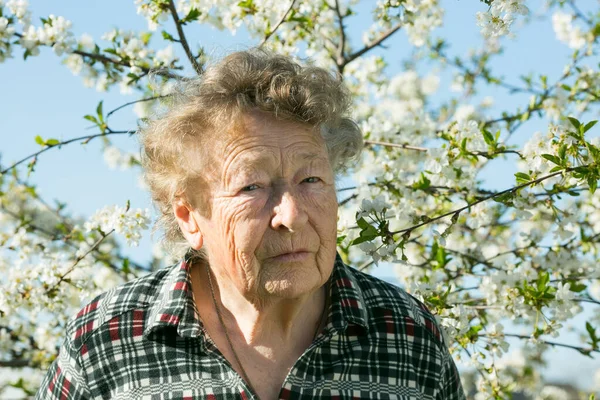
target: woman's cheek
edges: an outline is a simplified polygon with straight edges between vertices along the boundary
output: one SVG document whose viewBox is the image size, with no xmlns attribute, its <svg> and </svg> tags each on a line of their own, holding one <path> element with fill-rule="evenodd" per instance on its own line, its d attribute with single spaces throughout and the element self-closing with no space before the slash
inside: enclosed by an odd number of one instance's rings
<svg viewBox="0 0 600 400">
<path fill-rule="evenodd" d="M 311 206 L 324 211 L 331 212 L 333 206 L 337 207 L 337 199 L 334 189 L 333 191 L 329 186 L 324 186 L 315 190 L 311 191 L 308 197 Z"/>
</svg>

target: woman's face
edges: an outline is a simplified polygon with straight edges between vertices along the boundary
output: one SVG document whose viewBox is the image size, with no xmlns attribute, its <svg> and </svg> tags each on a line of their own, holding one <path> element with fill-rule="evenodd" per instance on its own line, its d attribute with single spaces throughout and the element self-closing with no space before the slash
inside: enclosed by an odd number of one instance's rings
<svg viewBox="0 0 600 400">
<path fill-rule="evenodd" d="M 209 198 L 210 216 L 204 217 L 196 209 L 193 213 L 203 237 L 203 245 L 208 252 L 211 268 L 220 278 L 229 279 L 245 297 L 265 300 L 274 297 L 294 298 L 320 287 L 329 278 L 334 262 L 336 251 L 337 202 L 332 168 L 329 161 L 325 144 L 319 132 L 310 126 L 291 122 L 279 121 L 258 112 L 243 116 L 241 132 L 226 136 L 213 156 L 215 167 L 208 171 Z"/>
</svg>

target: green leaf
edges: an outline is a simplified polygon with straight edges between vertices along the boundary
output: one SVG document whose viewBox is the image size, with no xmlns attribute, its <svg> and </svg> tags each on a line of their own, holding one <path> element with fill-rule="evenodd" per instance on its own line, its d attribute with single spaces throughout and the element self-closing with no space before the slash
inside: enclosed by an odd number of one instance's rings
<svg viewBox="0 0 600 400">
<path fill-rule="evenodd" d="M 515 177 L 516 177 L 518 182 L 522 182 L 525 183 L 531 181 L 531 177 L 527 174 L 522 172 L 517 172 L 519 173 L 515 173 Z"/>
<path fill-rule="evenodd" d="M 128 258 L 124 258 L 122 266 L 122 272 L 126 274 L 130 272 L 130 262 Z"/>
<path fill-rule="evenodd" d="M 583 128 L 583 133 L 584 133 L 590 130 L 590 129 L 599 121 L 595 120 L 587 123 Z"/>
<path fill-rule="evenodd" d="M 513 192 L 508 192 L 501 195 L 496 196 L 492 198 L 493 201 L 507 205 L 512 205 L 514 194 Z"/>
<path fill-rule="evenodd" d="M 421 179 L 413 184 L 412 186 L 415 190 L 416 189 L 424 190 L 430 187 L 431 182 L 426 176 L 423 171 L 422 173 L 421 171 Z"/>
<path fill-rule="evenodd" d="M 148 43 L 149 43 L 153 33 L 151 32 L 143 32 L 140 36 L 140 38 L 142 41 L 144 45 L 148 45 Z"/>
<path fill-rule="evenodd" d="M 455 212 L 451 218 L 452 225 L 453 224 L 457 223 L 457 222 L 460 215 L 460 212 L 456 212 L 456 214 Z"/>
<path fill-rule="evenodd" d="M 49 146 L 54 146 L 60 144 L 60 141 L 56 139 L 50 139 L 46 140 L 45 144 Z"/>
<path fill-rule="evenodd" d="M 445 250 L 442 246 L 438 246 L 436 254 L 436 260 L 438 264 L 438 268 L 444 268 L 448 263 L 451 259 L 452 258 L 447 257 L 447 254 Z"/>
<path fill-rule="evenodd" d="M 85 119 L 92 122 L 96 124 L 98 124 L 98 122 L 97 118 L 91 115 L 85 115 L 84 118 Z"/>
<path fill-rule="evenodd" d="M 161 32 L 162 34 L 163 39 L 174 42 L 175 41 L 176 41 L 174 37 L 170 34 L 164 30 Z"/>
<path fill-rule="evenodd" d="M 31 174 L 31 173 L 35 171 L 35 167 L 37 162 L 37 158 L 35 157 L 28 163 L 27 168 L 27 177 L 29 178 Z"/>
<path fill-rule="evenodd" d="M 35 142 L 40 145 L 45 145 L 45 142 L 43 138 L 39 135 L 38 134 L 35 138 Z"/>
<path fill-rule="evenodd" d="M 591 194 L 594 194 L 597 188 L 598 181 L 596 177 L 592 176 L 587 177 L 587 181 L 590 191 Z"/>
<path fill-rule="evenodd" d="M 540 274 L 537 281 L 537 288 L 538 292 L 544 292 L 549 281 L 550 277 L 549 278 L 549 273 L 545 272 Z"/>
<path fill-rule="evenodd" d="M 378 232 L 376 228 L 374 226 L 370 225 L 367 228 L 362 231 L 361 232 L 361 236 L 368 236 L 374 238 L 378 236 Z"/>
<path fill-rule="evenodd" d="M 343 235 L 338 237 L 337 238 L 337 245 L 339 245 L 344 241 L 347 236 L 348 235 Z"/>
<path fill-rule="evenodd" d="M 578 293 L 581 292 L 587 288 L 588 287 L 584 284 L 583 284 L 576 282 L 571 281 L 569 287 L 570 291 Z"/>
<path fill-rule="evenodd" d="M 568 119 L 574 127 L 578 130 L 581 125 L 581 124 L 576 118 L 572 117 L 567 117 Z"/>
<path fill-rule="evenodd" d="M 484 129 L 481 132 L 483 136 L 486 143 L 486 144 L 490 145 L 490 146 L 495 144 L 495 141 L 493 136 L 488 130 Z"/>
<path fill-rule="evenodd" d="M 201 15 L 201 13 L 198 9 L 194 8 L 192 8 L 186 16 L 186 17 L 181 20 L 181 23 L 184 25 L 190 22 L 196 21 Z"/>
<path fill-rule="evenodd" d="M 595 337 L 595 330 L 592 325 L 588 322 L 586 322 L 586 329 L 589 334 L 591 337 Z"/>
<path fill-rule="evenodd" d="M 566 144 L 562 144 L 559 149 L 558 153 L 558 157 L 562 160 L 566 159 L 565 158 L 567 147 L 567 145 Z"/>
<path fill-rule="evenodd" d="M 587 331 L 589 335 L 591 340 L 591 344 L 594 349 L 598 349 L 598 343 L 600 340 L 596 335 L 596 331 L 594 327 L 588 322 L 586 320 L 586 331 Z"/>
<path fill-rule="evenodd" d="M 363 230 L 367 229 L 370 225 L 371 226 L 362 216 L 361 218 L 357 220 L 357 225 Z"/>
<path fill-rule="evenodd" d="M 107 48 L 103 50 L 104 52 L 115 55 L 118 55 L 118 51 L 117 53 L 116 49 L 112 48 Z"/>
<path fill-rule="evenodd" d="M 562 160 L 559 158 L 553 155 L 549 154 L 542 154 L 542 157 L 560 166 L 562 166 Z"/>
<path fill-rule="evenodd" d="M 96 109 L 96 111 L 98 118 L 99 121 L 102 122 L 104 121 L 103 116 L 103 101 L 100 101 Z"/>
<path fill-rule="evenodd" d="M 362 235 L 362 233 L 361 232 L 361 236 L 353 240 L 352 245 L 356 245 L 361 243 L 370 241 L 374 239 L 378 235 Z"/>
</svg>

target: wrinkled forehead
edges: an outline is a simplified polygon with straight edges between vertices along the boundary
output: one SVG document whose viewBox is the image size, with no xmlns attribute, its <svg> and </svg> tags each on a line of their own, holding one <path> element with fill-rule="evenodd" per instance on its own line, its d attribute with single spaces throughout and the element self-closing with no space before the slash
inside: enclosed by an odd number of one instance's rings
<svg viewBox="0 0 600 400">
<path fill-rule="evenodd" d="M 258 112 L 243 114 L 234 120 L 227 130 L 221 134 L 213 152 L 214 162 L 222 167 L 228 167 L 234 163 L 242 167 L 247 164 L 261 165 L 268 167 L 275 163 L 281 163 L 285 161 L 297 163 L 302 162 L 321 162 L 329 164 L 327 147 L 318 127 L 293 121 L 279 120 L 270 115 Z"/>
</svg>

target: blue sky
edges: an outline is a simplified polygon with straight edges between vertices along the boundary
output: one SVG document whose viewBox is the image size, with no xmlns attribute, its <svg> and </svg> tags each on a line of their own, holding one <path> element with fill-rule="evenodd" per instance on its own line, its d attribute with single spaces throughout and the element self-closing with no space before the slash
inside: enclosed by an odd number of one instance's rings
<svg viewBox="0 0 600 400">
<path fill-rule="evenodd" d="M 40 56 L 23 61 L 19 53 L 0 66 L 2 73 L 0 92 L 0 142 L 1 164 L 5 166 L 39 149 L 33 137 L 66 139 L 93 133 L 83 115 L 92 113 L 100 100 L 104 100 L 104 109 L 109 110 L 136 98 L 120 96 L 117 89 L 106 94 L 84 88 L 80 78 L 73 75 L 50 50 L 44 49 Z M 41 194 L 48 200 L 56 199 L 68 203 L 68 210 L 76 215 L 88 216 L 101 207 L 111 204 L 124 205 L 129 199 L 133 207 L 151 207 L 148 195 L 137 187 L 136 172 L 111 170 L 104 164 L 99 141 L 95 140 L 86 145 L 75 144 L 49 151 L 39 158 L 38 166 L 31 179 L 38 187 Z M 508 39 L 505 54 L 493 60 L 492 69 L 511 83 L 519 85 L 518 76 L 532 72 L 536 75 L 547 74 L 550 83 L 559 76 L 570 55 L 569 48 L 556 40 L 549 20 L 534 17 L 534 23 L 517 29 L 517 39 Z M 90 1 L 65 0 L 58 2 L 31 0 L 34 18 L 50 14 L 61 15 L 72 21 L 76 36 L 87 33 L 97 39 L 113 27 L 145 31 L 147 23 L 136 13 L 133 1 L 114 0 Z M 435 35 L 444 37 L 450 45 L 450 55 L 464 55 L 482 42 L 475 21 L 475 12 L 485 10 L 485 4 L 475 0 L 444 0 L 446 14 L 444 27 L 435 31 Z M 209 53 L 221 54 L 254 44 L 242 30 L 232 37 L 227 33 L 204 27 L 193 27 L 187 31 L 191 43 L 202 43 Z M 582 384 L 589 382 L 592 371 L 600 367 L 598 361 L 587 361 L 573 352 L 561 351 L 553 353 L 549 377 L 574 380 Z M 504 189 L 514 185 L 514 158 L 507 162 L 495 161 L 481 173 L 485 188 Z M 391 73 L 400 71 L 401 61 L 411 50 L 405 35 L 402 31 L 385 44 Z M 480 96 L 494 96 L 496 116 L 502 110 L 514 110 L 514 104 L 528 104 L 528 95 L 509 95 L 502 89 L 483 90 Z M 372 1 L 363 1 L 357 8 L 359 16 L 352 19 L 348 26 L 351 40 L 359 46 L 362 29 L 371 23 L 370 9 Z M 125 109 L 111 119 L 113 129 L 128 129 L 135 126 L 135 117 L 131 109 Z M 544 129 L 546 123 L 533 121 L 511 139 L 511 144 L 522 144 L 535 131 Z M 148 234 L 137 248 L 129 252 L 138 263 L 150 259 L 151 240 Z M 133 137 L 113 137 L 113 143 L 125 150 L 135 150 L 137 146 Z M 439 99 L 448 97 L 451 72 L 443 73 Z M 542 1 L 531 1 L 533 15 L 541 11 Z M 392 280 L 391 270 L 381 269 L 375 274 Z M 578 320 L 577 325 L 582 326 L 583 322 Z"/>
</svg>

